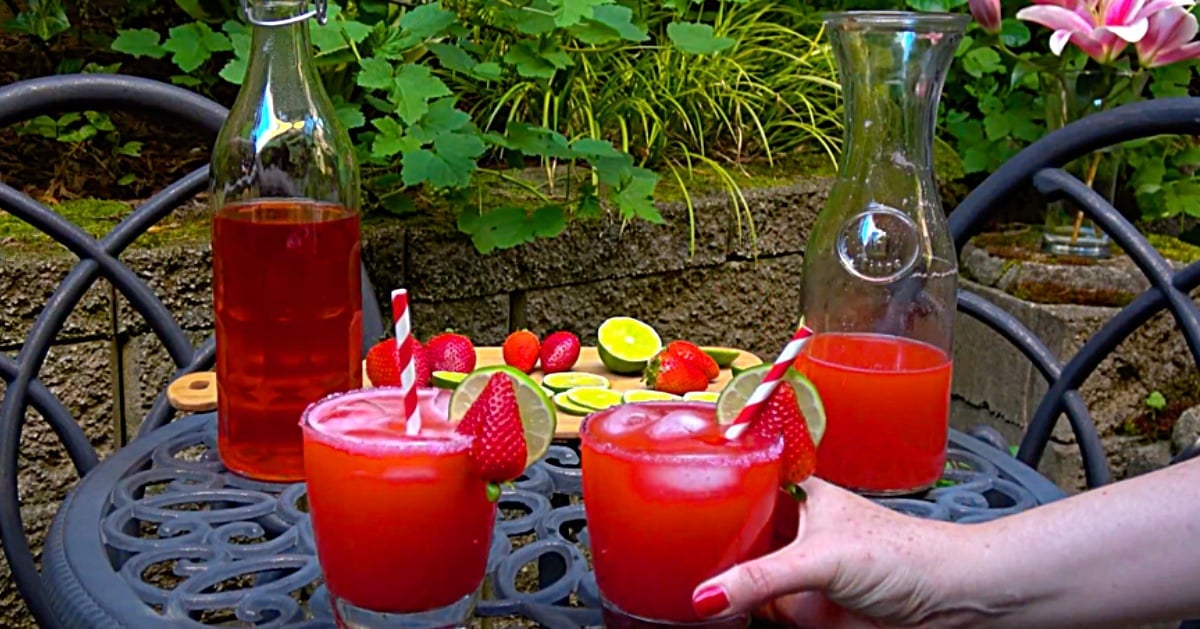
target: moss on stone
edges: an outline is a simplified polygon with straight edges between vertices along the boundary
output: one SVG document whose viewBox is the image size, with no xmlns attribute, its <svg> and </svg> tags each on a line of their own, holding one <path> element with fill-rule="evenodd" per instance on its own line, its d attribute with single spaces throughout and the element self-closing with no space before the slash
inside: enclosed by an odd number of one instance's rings
<svg viewBox="0 0 1200 629">
<path fill-rule="evenodd" d="M 1130 303 L 1137 295 L 1124 290 L 1104 288 L 1084 288 L 1065 286 L 1055 282 L 1021 281 L 1012 286 L 1008 292 L 1018 299 L 1034 303 L 1049 304 L 1069 304 L 1105 307 L 1122 307 Z"/>
<path fill-rule="evenodd" d="M 1200 261 L 1200 247 L 1180 240 L 1174 237 L 1161 234 L 1147 233 L 1146 237 L 1150 244 L 1166 258 L 1184 263 L 1189 263 Z"/>
<path fill-rule="evenodd" d="M 98 238 L 108 233 L 132 211 L 132 204 L 123 201 L 83 198 L 47 205 L 51 209 L 92 236 Z M 142 248 L 156 247 L 175 243 L 208 238 L 209 228 L 208 217 L 202 214 L 189 215 L 185 213 L 177 218 L 173 216 L 155 226 L 136 240 L 134 246 Z M 57 246 L 52 239 L 24 221 L 4 211 L 0 211 L 0 242 L 7 246 L 21 246 L 33 248 Z"/>
</svg>

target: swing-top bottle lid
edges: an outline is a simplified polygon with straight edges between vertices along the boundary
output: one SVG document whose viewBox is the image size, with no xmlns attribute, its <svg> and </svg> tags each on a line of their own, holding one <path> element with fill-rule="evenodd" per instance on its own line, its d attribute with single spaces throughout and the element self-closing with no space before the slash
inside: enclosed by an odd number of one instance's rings
<svg viewBox="0 0 1200 629">
<path fill-rule="evenodd" d="M 298 23 L 315 17 L 319 25 L 324 25 L 327 21 L 328 16 L 327 11 L 328 4 L 327 0 L 312 0 L 313 8 L 291 16 L 267 19 L 256 16 L 251 6 L 252 0 L 240 0 L 242 12 L 248 22 L 256 26 L 269 27 L 278 27 Z M 308 0 L 303 0 L 300 4 L 304 6 L 308 5 Z"/>
</svg>

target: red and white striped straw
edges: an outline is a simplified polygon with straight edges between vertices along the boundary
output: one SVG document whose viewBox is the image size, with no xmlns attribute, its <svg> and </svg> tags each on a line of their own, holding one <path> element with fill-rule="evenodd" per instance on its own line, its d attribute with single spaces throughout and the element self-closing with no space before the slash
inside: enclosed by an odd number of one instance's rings
<svg viewBox="0 0 1200 629">
<path fill-rule="evenodd" d="M 400 384 L 403 400 L 404 415 L 406 419 L 406 433 L 411 436 L 419 434 L 421 427 L 421 420 L 418 408 L 418 396 L 416 386 L 416 372 L 414 359 L 415 341 L 412 331 L 407 292 L 405 289 L 392 290 L 391 296 L 396 346 L 396 358 L 398 370 L 400 374 Z"/>
<path fill-rule="evenodd" d="M 726 431 L 726 438 L 733 439 L 740 435 L 754 418 L 777 387 L 786 372 L 794 363 L 802 348 L 814 334 L 813 330 L 805 325 L 803 317 L 798 329 L 777 358 L 734 421 Z"/>
</svg>

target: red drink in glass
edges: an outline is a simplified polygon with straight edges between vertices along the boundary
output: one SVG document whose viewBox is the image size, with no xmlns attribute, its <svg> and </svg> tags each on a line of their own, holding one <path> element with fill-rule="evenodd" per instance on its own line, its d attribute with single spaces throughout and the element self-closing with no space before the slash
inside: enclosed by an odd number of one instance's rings
<svg viewBox="0 0 1200 629">
<path fill-rule="evenodd" d="M 361 387 L 362 340 L 359 217 L 357 212 L 334 204 L 297 199 L 275 199 L 225 205 L 213 220 L 213 263 L 218 387 L 218 452 L 224 464 L 233 471 L 260 480 L 295 481 L 303 478 L 302 445 L 297 421 L 307 405 L 329 394 Z"/>
<path fill-rule="evenodd" d="M 422 425 L 420 435 L 406 436 L 399 388 L 383 387 L 330 396 L 303 413 L 304 458 L 308 496 L 318 557 L 336 611 L 349 625 L 362 626 L 346 617 L 352 614 L 417 614 L 454 607 L 443 613 L 465 616 L 444 620 L 449 627 L 469 617 L 486 570 L 496 509 L 469 455 L 472 438 L 455 433 L 445 419 L 450 393 L 432 389 L 420 389 Z"/>
<path fill-rule="evenodd" d="M 820 393 L 827 417 L 827 428 L 818 450 L 817 475 L 833 483 L 864 493 L 880 495 L 915 493 L 935 485 L 944 468 L 947 442 L 952 361 L 943 351 L 931 345 L 895 336 L 853 333 L 818 334 L 809 341 L 794 364 L 814 385 Z"/>
<path fill-rule="evenodd" d="M 773 511 L 780 482 L 782 440 L 727 441 L 715 419 L 715 405 L 702 403 L 655 402 L 623 405 L 589 416 L 581 429 L 583 485 L 592 558 L 599 589 L 605 598 L 607 626 L 651 626 L 701 622 L 691 606 L 692 591 L 699 583 L 743 561 L 764 554 L 770 542 Z M 716 625 L 745 626 L 745 618 L 717 620 Z"/>
</svg>

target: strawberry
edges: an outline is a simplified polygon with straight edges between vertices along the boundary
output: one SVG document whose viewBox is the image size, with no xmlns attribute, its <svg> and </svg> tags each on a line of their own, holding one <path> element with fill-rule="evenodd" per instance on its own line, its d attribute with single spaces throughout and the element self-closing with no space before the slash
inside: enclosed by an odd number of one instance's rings
<svg viewBox="0 0 1200 629">
<path fill-rule="evenodd" d="M 502 351 L 504 362 L 526 373 L 532 372 L 538 361 L 541 345 L 536 334 L 528 330 L 519 330 L 509 335 L 503 344 Z"/>
<path fill-rule="evenodd" d="M 706 390 L 709 380 L 702 371 L 691 362 L 675 353 L 663 350 L 653 357 L 648 364 L 644 374 L 646 383 L 655 390 L 681 395 L 688 392 Z"/>
<path fill-rule="evenodd" d="M 416 386 L 421 387 L 426 387 L 430 386 L 432 368 L 431 370 L 427 349 L 418 341 L 414 338 L 414 355 L 413 359 L 416 372 Z"/>
<path fill-rule="evenodd" d="M 451 371 L 465 373 L 471 372 L 475 368 L 476 358 L 474 345 L 468 337 L 456 333 L 446 332 L 435 336 L 427 342 L 426 347 L 428 354 L 429 366 L 432 371 Z"/>
<path fill-rule="evenodd" d="M 786 382 L 781 382 L 748 428 L 749 433 L 774 440 L 781 432 L 784 440 L 783 463 L 783 480 L 788 483 L 798 484 L 813 474 L 816 466 L 816 447 L 809 433 L 806 421 L 801 413 L 793 388 Z"/>
<path fill-rule="evenodd" d="M 509 377 L 501 372 L 492 375 L 484 389 L 456 427 L 457 432 L 473 435 L 471 455 L 484 479 L 492 483 L 499 483 L 515 479 L 523 473 L 526 465 L 527 450 L 513 383 Z"/>
<path fill-rule="evenodd" d="M 579 358 L 581 347 L 578 337 L 573 333 L 566 331 L 558 331 L 546 336 L 541 348 L 540 357 L 543 372 L 548 374 L 558 372 L 568 371 L 573 368 Z"/>
<path fill-rule="evenodd" d="M 374 386 L 398 386 L 400 382 L 400 376 L 396 358 L 397 343 L 394 338 L 388 338 L 377 343 L 369 349 L 365 359 L 367 376 Z"/>
<path fill-rule="evenodd" d="M 715 360 L 693 343 L 677 339 L 666 346 L 665 351 L 674 353 L 699 368 L 708 380 L 715 380 L 719 375 L 720 368 Z"/>
<path fill-rule="evenodd" d="M 399 386 L 401 383 L 396 342 L 394 338 L 388 338 L 376 344 L 369 349 L 366 358 L 366 372 L 371 384 L 375 386 Z M 431 375 L 425 350 L 418 341 L 414 341 L 414 363 L 416 370 L 416 377 L 415 384 L 419 387 L 427 387 L 430 383 Z"/>
</svg>

